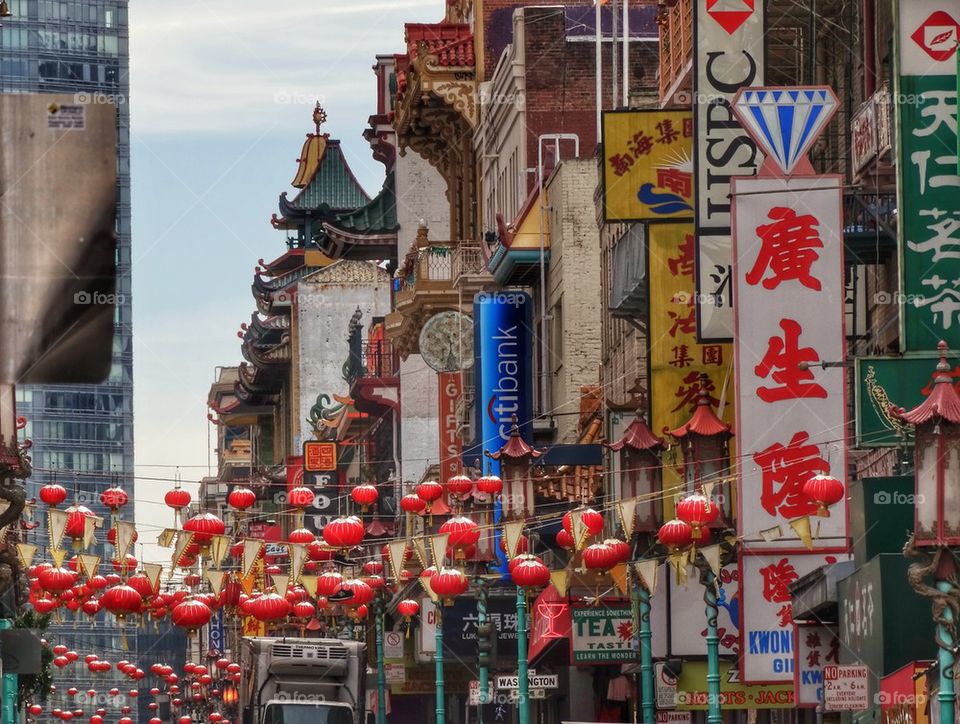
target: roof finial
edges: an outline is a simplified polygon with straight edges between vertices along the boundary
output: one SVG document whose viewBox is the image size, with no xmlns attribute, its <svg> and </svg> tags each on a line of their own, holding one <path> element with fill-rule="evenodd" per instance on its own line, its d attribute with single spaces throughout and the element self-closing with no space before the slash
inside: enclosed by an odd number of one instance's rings
<svg viewBox="0 0 960 724">
<path fill-rule="evenodd" d="M 316 135 L 320 136 L 320 126 L 325 123 L 327 119 L 327 115 L 319 101 L 317 101 L 313 112 L 312 118 L 315 125 Z"/>
</svg>

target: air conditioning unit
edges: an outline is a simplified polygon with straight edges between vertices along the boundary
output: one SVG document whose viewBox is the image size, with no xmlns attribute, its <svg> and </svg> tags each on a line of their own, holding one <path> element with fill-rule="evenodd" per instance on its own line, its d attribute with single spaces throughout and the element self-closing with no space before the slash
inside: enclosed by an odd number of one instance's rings
<svg viewBox="0 0 960 724">
<path fill-rule="evenodd" d="M 316 671 L 322 666 L 328 675 L 340 677 L 346 675 L 348 668 L 348 648 L 334 643 L 290 640 L 275 641 L 270 648 L 270 659 L 269 668 L 271 672 L 279 674 L 285 673 L 292 674 L 300 673 L 305 670 Z"/>
</svg>

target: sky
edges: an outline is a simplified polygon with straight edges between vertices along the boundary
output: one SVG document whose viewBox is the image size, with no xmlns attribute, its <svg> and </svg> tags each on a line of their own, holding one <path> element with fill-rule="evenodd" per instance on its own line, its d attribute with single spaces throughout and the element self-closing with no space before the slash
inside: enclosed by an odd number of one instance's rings
<svg viewBox="0 0 960 724">
<path fill-rule="evenodd" d="M 209 442 L 217 438 L 207 420 L 206 394 L 218 368 L 241 362 L 238 330 L 255 309 L 250 287 L 258 259 L 273 259 L 285 251 L 284 237 L 268 224 L 281 192 L 289 190 L 305 134 L 312 130 L 312 108 L 318 99 L 329 114 L 324 130 L 340 140 L 355 174 L 372 196 L 379 188 L 384 174 L 361 135 L 375 109 L 376 88 L 372 67 L 377 54 L 403 51 L 403 23 L 442 20 L 444 0 L 284 0 L 281 4 L 259 0 L 142 0 L 130 3 L 134 392 L 137 522 L 146 530 L 172 524 L 172 513 L 161 502 L 177 474 L 185 481 L 198 481 L 216 461 Z M 166 559 L 170 555 L 151 546 L 143 552 L 146 559 Z"/>
</svg>

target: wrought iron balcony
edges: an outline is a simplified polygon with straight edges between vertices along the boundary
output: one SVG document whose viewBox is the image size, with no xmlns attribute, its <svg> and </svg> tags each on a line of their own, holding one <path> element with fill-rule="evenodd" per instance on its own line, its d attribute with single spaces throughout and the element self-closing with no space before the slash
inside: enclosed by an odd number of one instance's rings
<svg viewBox="0 0 960 724">
<path fill-rule="evenodd" d="M 845 193 L 843 201 L 843 227 L 846 264 L 876 264 L 885 262 L 896 250 L 896 221 L 897 207 L 896 194 L 892 192 L 884 192 L 878 193 L 860 190 Z"/>
<path fill-rule="evenodd" d="M 487 262 L 480 244 L 476 243 L 463 242 L 456 247 L 453 252 L 452 267 L 453 286 L 471 298 L 473 294 L 494 284 L 494 280 L 487 267 Z"/>
</svg>

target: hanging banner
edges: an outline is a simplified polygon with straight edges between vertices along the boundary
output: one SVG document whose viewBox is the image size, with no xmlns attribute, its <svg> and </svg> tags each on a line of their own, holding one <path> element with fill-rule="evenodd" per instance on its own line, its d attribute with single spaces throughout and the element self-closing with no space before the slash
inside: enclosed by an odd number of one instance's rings
<svg viewBox="0 0 960 724">
<path fill-rule="evenodd" d="M 840 639 L 837 632 L 837 627 L 814 623 L 795 622 L 794 627 L 794 684 L 797 706 L 812 707 L 823 701 L 823 669 L 827 665 L 840 663 Z"/>
<path fill-rule="evenodd" d="M 791 685 L 755 686 L 742 682 L 735 664 L 727 661 L 719 661 L 721 707 L 724 710 L 765 709 L 781 708 L 785 709 L 793 707 L 794 692 Z M 707 661 L 684 661 L 677 685 L 677 709 L 682 711 L 697 710 L 707 710 L 710 698 L 707 682 Z"/>
<path fill-rule="evenodd" d="M 700 373 L 706 373 L 709 379 L 707 391 L 716 413 L 723 402 L 722 418 L 731 423 L 734 417 L 732 374 L 732 347 L 727 344 L 715 343 L 701 344 L 697 342 L 694 282 L 695 247 L 691 225 L 687 224 L 650 224 L 648 235 L 649 304 L 648 312 L 650 348 L 649 352 L 650 382 L 651 429 L 659 437 L 687 422 L 695 409 L 700 386 Z M 681 479 L 677 466 L 682 466 L 682 456 L 676 447 L 664 455 L 663 491 L 676 491 Z M 664 495 L 665 519 L 673 517 L 674 495 Z M 729 488 L 717 489 L 717 495 L 726 495 Z"/>
<path fill-rule="evenodd" d="M 764 7 L 759 0 L 732 3 L 721 0 L 694 0 L 694 70 L 693 75 L 694 153 L 696 253 L 696 315 L 699 340 L 720 341 L 733 339 L 734 321 L 732 306 L 737 302 L 730 280 L 732 268 L 730 178 L 754 175 L 764 158 L 757 145 L 734 118 L 729 104 L 740 88 L 763 85 L 764 79 Z"/>
<path fill-rule="evenodd" d="M 693 120 L 690 111 L 640 110 L 604 111 L 602 119 L 602 131 L 604 159 L 602 186 L 604 221 L 609 222 L 624 222 L 690 219 L 693 213 L 692 157 L 693 153 Z"/>
<path fill-rule="evenodd" d="M 794 679 L 794 626 L 789 585 L 817 568 L 848 559 L 847 555 L 837 556 L 815 554 L 757 555 L 742 553 L 740 559 L 740 627 L 742 639 L 741 661 L 741 676 L 745 683 L 792 683 Z"/>
<path fill-rule="evenodd" d="M 440 450 L 439 482 L 446 488 L 447 481 L 452 477 L 458 475 L 461 470 L 462 443 L 458 431 L 459 424 L 456 409 L 462 395 L 462 375 L 460 371 L 438 373 L 438 383 Z"/>
<path fill-rule="evenodd" d="M 225 633 L 224 626 L 224 613 L 222 607 L 214 613 L 208 625 L 208 655 L 216 654 L 222 656 L 226 649 Z"/>
<path fill-rule="evenodd" d="M 846 485 L 846 434 L 844 298 L 841 179 L 835 176 L 734 179 L 734 210 L 735 292 L 740 303 L 736 307 L 737 434 L 740 505 L 738 532 L 744 541 L 756 549 L 795 548 L 803 545 L 789 521 L 817 513 L 817 505 L 802 494 L 802 485 L 813 475 L 828 472 Z M 846 498 L 830 509 L 830 516 L 815 520 L 813 546 L 818 549 L 846 549 Z M 781 537 L 766 541 L 759 532 L 780 526 Z"/>
<path fill-rule="evenodd" d="M 960 178 L 957 174 L 957 100 L 956 53 L 960 15 L 960 0 L 899 0 L 899 32 L 895 33 L 895 58 L 898 64 L 894 97 L 896 105 L 898 148 L 898 209 L 911 211 L 899 215 L 898 232 L 901 257 L 900 336 L 905 351 L 935 350 L 941 339 L 952 349 L 960 349 L 960 289 L 954 283 L 960 276 L 960 193 Z"/>
</svg>

